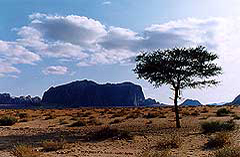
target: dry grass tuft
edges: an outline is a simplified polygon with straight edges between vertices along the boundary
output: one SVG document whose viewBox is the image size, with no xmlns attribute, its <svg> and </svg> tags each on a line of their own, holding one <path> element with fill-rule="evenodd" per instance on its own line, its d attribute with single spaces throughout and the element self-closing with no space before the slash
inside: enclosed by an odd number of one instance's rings
<svg viewBox="0 0 240 157">
<path fill-rule="evenodd" d="M 43 151 L 47 151 L 45 152 L 51 151 L 55 151 L 63 148 L 65 143 L 66 142 L 60 141 L 47 140 L 42 142 Z"/>
<path fill-rule="evenodd" d="M 143 153 L 138 156 L 140 157 L 169 157 L 170 155 L 170 151 L 168 148 L 167 150 L 159 151 L 144 151 Z"/>
<path fill-rule="evenodd" d="M 219 133 L 218 133 L 214 136 L 209 138 L 208 143 L 205 144 L 205 147 L 208 149 L 222 148 L 223 147 L 230 144 L 231 143 L 230 139 L 230 135 L 226 132 L 221 132 Z"/>
<path fill-rule="evenodd" d="M 180 147 L 182 143 L 182 139 L 180 138 L 178 134 L 172 134 L 167 137 L 162 138 L 161 141 L 158 142 L 154 148 L 159 151 L 164 150 L 178 148 Z"/>
<path fill-rule="evenodd" d="M 224 147 L 222 149 L 218 150 L 214 153 L 213 157 L 239 157 L 240 155 L 240 147 L 232 146 L 228 146 Z"/>
<path fill-rule="evenodd" d="M 40 152 L 37 151 L 33 149 L 33 147 L 26 145 L 16 145 L 15 147 L 11 152 L 11 154 L 17 157 L 38 157 L 40 156 Z"/>
</svg>

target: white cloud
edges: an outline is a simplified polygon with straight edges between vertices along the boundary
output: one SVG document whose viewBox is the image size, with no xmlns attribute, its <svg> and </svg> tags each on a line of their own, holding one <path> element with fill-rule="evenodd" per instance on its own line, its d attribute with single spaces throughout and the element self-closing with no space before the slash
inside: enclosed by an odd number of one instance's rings
<svg viewBox="0 0 240 157">
<path fill-rule="evenodd" d="M 101 4 L 104 5 L 109 5 L 113 3 L 110 1 L 105 1 Z"/>
<path fill-rule="evenodd" d="M 20 73 L 20 70 L 15 67 L 14 65 L 21 64 L 29 64 L 34 65 L 37 61 L 41 60 L 40 56 L 30 51 L 24 47 L 20 45 L 16 42 L 9 42 L 0 40 L 0 65 L 1 63 L 0 70 L 0 75 L 3 76 L 8 73 Z"/>
<path fill-rule="evenodd" d="M 64 66 L 50 66 L 46 68 L 42 71 L 45 75 L 53 74 L 51 75 L 63 75 L 67 73 L 68 72 L 68 68 Z"/>
<path fill-rule="evenodd" d="M 78 66 L 89 66 L 101 64 L 126 64 L 133 61 L 133 59 L 141 50 L 151 50 L 159 48 L 171 48 L 177 46 L 188 46 L 203 45 L 207 46 L 209 50 L 215 50 L 220 56 L 220 63 L 224 64 L 229 63 L 238 67 L 238 62 L 240 55 L 235 55 L 239 49 L 238 42 L 240 39 L 240 18 L 236 19 L 226 18 L 210 18 L 204 19 L 188 18 L 180 20 L 170 21 L 166 23 L 158 24 L 153 24 L 146 28 L 141 32 L 136 32 L 127 28 L 123 28 L 112 26 L 107 27 L 99 21 L 82 16 L 72 15 L 67 16 L 51 15 L 37 13 L 29 16 L 31 21 L 28 25 L 24 26 L 19 29 L 15 29 L 19 38 L 14 42 L 0 41 L 0 59 L 9 64 L 10 67 L 14 67 L 15 64 L 34 64 L 42 58 L 49 57 L 55 58 L 61 61 L 76 61 Z M 230 65 L 225 66 L 230 69 Z"/>
</svg>

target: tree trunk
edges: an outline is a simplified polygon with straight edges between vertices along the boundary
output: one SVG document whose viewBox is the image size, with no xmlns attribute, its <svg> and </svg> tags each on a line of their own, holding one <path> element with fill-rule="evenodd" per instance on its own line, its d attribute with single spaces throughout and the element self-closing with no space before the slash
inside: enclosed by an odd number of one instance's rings
<svg viewBox="0 0 240 157">
<path fill-rule="evenodd" d="M 174 103 L 175 108 L 176 122 L 176 126 L 177 128 L 181 128 L 180 123 L 179 112 L 178 107 L 177 103 L 178 104 L 179 90 L 179 88 L 175 88 L 175 92 Z"/>
</svg>

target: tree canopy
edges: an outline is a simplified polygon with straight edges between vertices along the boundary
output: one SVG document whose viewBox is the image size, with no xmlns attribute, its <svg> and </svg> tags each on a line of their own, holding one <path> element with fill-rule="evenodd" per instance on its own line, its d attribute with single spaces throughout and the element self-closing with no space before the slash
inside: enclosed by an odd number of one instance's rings
<svg viewBox="0 0 240 157">
<path fill-rule="evenodd" d="M 141 54 L 136 57 L 136 67 L 134 70 L 135 73 L 138 74 L 138 78 L 142 78 L 147 80 L 151 83 L 158 87 L 164 84 L 171 84 L 175 89 L 178 85 L 180 90 L 188 87 L 191 88 L 202 87 L 206 86 L 215 85 L 219 83 L 219 81 L 210 78 L 217 75 L 222 73 L 222 68 L 218 66 L 213 61 L 219 57 L 215 54 L 207 51 L 205 47 L 199 46 L 195 48 L 177 48 L 162 50 L 158 50 L 151 52 L 145 52 Z"/>
<path fill-rule="evenodd" d="M 163 50 L 159 49 L 151 52 L 144 52 L 136 57 L 136 65 L 135 69 L 133 69 L 140 79 L 142 78 L 150 82 L 156 87 L 163 85 L 170 85 L 174 90 L 175 94 L 174 101 L 176 117 L 176 123 L 177 127 L 180 127 L 180 123 L 178 110 L 177 101 L 179 97 L 179 93 L 181 89 L 190 88 L 202 88 L 208 86 L 216 85 L 220 82 L 213 78 L 212 77 L 216 76 L 222 73 L 222 68 L 214 62 L 218 57 L 215 53 L 206 51 L 208 50 L 203 46 L 199 46 L 192 48 L 177 48 Z"/>
</svg>

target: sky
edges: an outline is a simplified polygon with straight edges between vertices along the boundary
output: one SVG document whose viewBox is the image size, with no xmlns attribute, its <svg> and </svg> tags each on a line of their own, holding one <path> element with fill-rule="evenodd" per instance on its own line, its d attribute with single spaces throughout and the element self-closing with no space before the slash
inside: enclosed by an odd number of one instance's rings
<svg viewBox="0 0 240 157">
<path fill-rule="evenodd" d="M 129 81 L 141 85 L 144 91 L 145 97 L 150 97 L 165 103 L 172 103 L 171 97 L 174 96 L 168 86 L 163 86 L 157 89 L 144 80 L 139 80 L 132 70 L 135 66 L 134 57 L 142 51 L 149 51 L 157 49 L 163 49 L 175 47 L 190 47 L 200 45 L 206 46 L 208 50 L 216 53 L 220 56 L 217 64 L 223 67 L 223 75 L 216 78 L 222 82 L 219 86 L 211 88 L 201 89 L 187 89 L 182 92 L 183 101 L 188 98 L 197 99 L 203 103 L 228 102 L 233 100 L 240 92 L 240 82 L 239 84 L 240 73 L 238 70 L 240 66 L 240 49 L 239 45 L 240 39 L 240 0 L 180 0 L 120 0 L 33 0 L 0 0 L 0 93 L 8 92 L 15 96 L 24 95 L 41 96 L 50 86 L 54 86 L 70 82 L 76 80 L 88 79 L 101 83 L 109 82 L 114 83 Z"/>
</svg>

